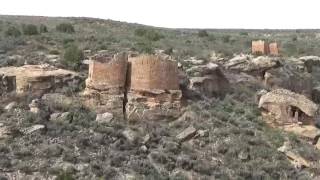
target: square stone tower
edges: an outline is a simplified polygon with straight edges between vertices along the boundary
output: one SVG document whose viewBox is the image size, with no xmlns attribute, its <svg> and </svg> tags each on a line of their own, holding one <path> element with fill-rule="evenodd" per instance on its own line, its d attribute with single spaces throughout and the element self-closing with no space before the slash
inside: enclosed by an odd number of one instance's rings
<svg viewBox="0 0 320 180">
<path fill-rule="evenodd" d="M 272 42 L 274 43 L 270 43 L 269 46 L 269 54 L 274 56 L 278 56 L 279 55 L 279 51 L 277 42 Z"/>
<path fill-rule="evenodd" d="M 252 41 L 252 54 L 263 55 L 265 55 L 269 53 L 269 49 L 268 45 L 265 41 L 261 40 L 256 40 L 258 41 Z"/>
</svg>

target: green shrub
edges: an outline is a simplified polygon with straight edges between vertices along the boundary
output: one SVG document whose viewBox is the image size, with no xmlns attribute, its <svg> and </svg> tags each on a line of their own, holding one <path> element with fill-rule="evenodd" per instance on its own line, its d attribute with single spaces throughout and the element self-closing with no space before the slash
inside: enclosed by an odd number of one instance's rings
<svg viewBox="0 0 320 180">
<path fill-rule="evenodd" d="M 40 33 L 44 33 L 48 32 L 47 26 L 46 26 L 43 24 L 41 24 L 39 28 Z"/>
<path fill-rule="evenodd" d="M 76 40 L 69 38 L 65 38 L 67 39 L 63 39 L 63 44 L 65 47 L 69 45 L 69 44 L 74 42 Z"/>
<path fill-rule="evenodd" d="M 61 53 L 57 50 L 50 50 L 49 54 L 54 55 L 59 55 Z"/>
<path fill-rule="evenodd" d="M 171 47 L 166 49 L 165 49 L 164 53 L 168 55 L 172 55 L 173 53 L 173 48 Z"/>
<path fill-rule="evenodd" d="M 81 50 L 75 45 L 70 45 L 70 46 L 66 48 L 64 55 L 64 59 L 63 63 L 69 67 L 73 68 L 74 69 L 78 69 L 81 63 L 81 61 L 84 57 L 84 56 Z"/>
<path fill-rule="evenodd" d="M 147 39 L 148 40 L 153 41 L 157 41 L 165 37 L 163 35 L 159 33 L 154 30 L 150 29 L 139 28 L 135 30 L 134 34 L 137 36 L 143 37 Z"/>
<path fill-rule="evenodd" d="M 199 30 L 198 32 L 198 36 L 202 38 L 203 37 L 208 37 L 209 36 L 206 30 Z"/>
<path fill-rule="evenodd" d="M 22 26 L 22 30 L 24 35 L 35 35 L 39 34 L 38 29 L 37 31 L 37 26 L 36 26 L 32 24 L 26 24 L 28 25 L 23 24 Z"/>
<path fill-rule="evenodd" d="M 163 38 L 164 38 L 164 36 L 153 30 L 150 30 L 150 32 L 149 30 L 145 36 L 148 40 L 153 41 L 157 41 Z"/>
<path fill-rule="evenodd" d="M 230 41 L 231 36 L 229 35 L 226 35 L 222 36 L 222 39 L 224 43 L 229 43 Z"/>
<path fill-rule="evenodd" d="M 57 24 L 56 29 L 57 31 L 65 33 L 74 33 L 75 31 L 73 25 L 69 23 L 62 23 L 58 25 Z"/>
<path fill-rule="evenodd" d="M 21 33 L 19 29 L 14 26 L 10 26 L 5 32 L 5 36 L 17 37 L 21 35 Z"/>
<path fill-rule="evenodd" d="M 136 43 L 134 47 L 133 47 L 130 49 L 135 50 L 141 53 L 144 53 L 151 54 L 155 51 L 154 50 L 151 43 L 149 42 L 139 42 L 137 43 Z"/>
<path fill-rule="evenodd" d="M 242 36 L 248 36 L 249 35 L 248 32 L 240 32 L 239 34 Z"/>
<path fill-rule="evenodd" d="M 208 36 L 208 40 L 211 41 L 215 41 L 216 39 L 216 37 L 215 36 L 211 34 L 211 35 Z"/>
<path fill-rule="evenodd" d="M 75 179 L 70 172 L 62 171 L 58 174 L 58 175 L 56 179 L 57 180 L 74 180 Z"/>
<path fill-rule="evenodd" d="M 147 30 L 142 28 L 139 28 L 135 30 L 134 34 L 137 36 L 144 36 L 147 32 Z"/>
</svg>

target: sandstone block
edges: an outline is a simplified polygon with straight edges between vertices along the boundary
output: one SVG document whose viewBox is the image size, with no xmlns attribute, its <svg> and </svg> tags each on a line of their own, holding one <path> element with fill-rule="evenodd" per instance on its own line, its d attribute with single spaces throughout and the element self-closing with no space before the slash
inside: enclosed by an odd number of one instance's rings
<svg viewBox="0 0 320 180">
<path fill-rule="evenodd" d="M 192 126 L 189 127 L 181 132 L 181 133 L 176 136 L 176 137 L 179 141 L 183 141 L 187 140 L 191 138 L 196 134 L 197 130 Z"/>
</svg>

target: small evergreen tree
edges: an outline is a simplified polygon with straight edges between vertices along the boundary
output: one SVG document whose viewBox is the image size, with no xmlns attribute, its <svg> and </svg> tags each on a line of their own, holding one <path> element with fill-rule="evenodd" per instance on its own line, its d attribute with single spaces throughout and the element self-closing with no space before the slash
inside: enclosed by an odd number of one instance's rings
<svg viewBox="0 0 320 180">
<path fill-rule="evenodd" d="M 58 25 L 57 24 L 56 29 L 57 31 L 67 33 L 74 33 L 75 31 L 73 25 L 69 23 L 62 23 Z"/>
<path fill-rule="evenodd" d="M 39 34 L 37 27 L 38 26 L 36 26 L 32 24 L 30 24 L 24 25 L 26 24 L 22 25 L 22 30 L 24 35 L 35 35 Z"/>
<path fill-rule="evenodd" d="M 201 37 L 205 37 L 209 36 L 206 30 L 199 30 L 198 32 L 198 36 Z"/>
<path fill-rule="evenodd" d="M 5 36 L 17 37 L 21 35 L 21 33 L 19 29 L 14 26 L 10 26 L 5 32 Z"/>
<path fill-rule="evenodd" d="M 76 45 L 72 44 L 73 45 L 68 46 L 65 51 L 64 55 L 64 59 L 63 64 L 74 69 L 78 69 L 81 63 L 81 61 L 84 57 L 84 56 L 82 52 Z"/>
<path fill-rule="evenodd" d="M 48 32 L 47 26 L 46 26 L 43 24 L 41 24 L 39 28 L 40 33 L 44 33 Z"/>
</svg>

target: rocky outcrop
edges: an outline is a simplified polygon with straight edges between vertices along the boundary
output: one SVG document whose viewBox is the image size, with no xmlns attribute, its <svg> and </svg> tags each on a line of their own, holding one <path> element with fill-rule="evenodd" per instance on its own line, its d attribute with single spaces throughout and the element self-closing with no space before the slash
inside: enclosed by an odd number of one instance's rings
<svg viewBox="0 0 320 180">
<path fill-rule="evenodd" d="M 88 78 L 86 81 L 86 88 L 82 96 L 87 107 L 94 110 L 99 113 L 103 113 L 112 110 L 112 112 L 122 117 L 124 108 L 125 96 L 127 65 L 127 56 L 124 54 L 117 54 L 113 56 L 103 55 L 97 55 L 91 58 L 89 66 L 89 73 Z"/>
<path fill-rule="evenodd" d="M 177 63 L 174 61 L 164 59 L 159 56 L 143 55 L 138 57 L 130 58 L 130 76 L 128 84 L 126 111 L 127 120 L 136 120 L 145 119 L 152 120 L 161 119 L 169 117 L 177 117 L 179 114 L 181 94 L 182 94 L 179 88 L 179 84 Z"/>
<path fill-rule="evenodd" d="M 295 107 L 302 111 L 302 112 L 311 117 L 313 117 L 317 111 L 318 110 L 318 106 L 310 100 L 304 96 L 285 89 L 277 89 L 265 94 L 261 96 L 259 103 L 259 107 L 265 107 L 266 105 L 273 104 L 289 106 Z"/>
<path fill-rule="evenodd" d="M 38 112 L 39 114 L 40 108 L 40 104 L 39 99 L 36 99 L 32 100 L 33 101 L 29 104 L 30 112 L 37 114 Z"/>
<path fill-rule="evenodd" d="M 77 73 L 72 71 L 61 69 L 56 68 L 48 65 L 25 65 L 21 67 L 8 67 L 0 68 L 0 74 L 4 74 L 1 76 L 7 78 L 2 78 L 1 84 L 6 84 L 6 91 L 13 90 L 20 94 L 23 93 L 42 94 L 47 92 L 56 91 L 63 88 L 64 86 L 75 87 L 79 87 L 81 80 L 80 75 Z"/>
<path fill-rule="evenodd" d="M 230 72 L 235 73 L 239 76 L 239 74 L 244 73 L 255 77 L 260 82 L 256 82 L 267 89 L 271 90 L 281 88 L 288 89 L 294 92 L 305 95 L 310 98 L 312 93 L 313 80 L 310 68 L 307 62 L 312 60 L 302 60 L 295 58 L 282 59 L 278 57 L 270 57 L 262 56 L 256 57 L 249 55 L 238 55 L 231 59 L 221 62 L 222 66 Z"/>
<path fill-rule="evenodd" d="M 288 89 L 296 93 L 302 94 L 308 97 L 311 97 L 312 91 L 313 81 L 312 74 L 309 73 L 305 64 L 297 59 L 293 58 L 291 58 L 281 62 L 281 64 L 279 67 L 275 68 L 265 71 L 263 79 L 264 84 L 266 88 L 270 89 L 274 89 L 281 88 Z"/>
<path fill-rule="evenodd" d="M 0 97 L 3 94 L 8 93 L 15 90 L 16 84 L 16 80 L 15 76 L 8 76 L 0 73 Z"/>
<path fill-rule="evenodd" d="M 259 101 L 259 108 L 261 108 L 265 111 L 264 115 L 272 115 L 268 117 L 270 118 L 266 118 L 271 125 L 278 126 L 297 124 L 298 125 L 314 125 L 315 121 L 314 119 L 317 114 L 318 109 L 318 105 L 313 102 L 304 96 L 285 89 L 277 89 L 262 95 Z"/>
<path fill-rule="evenodd" d="M 317 103 L 320 103 L 320 86 L 317 86 L 313 88 L 312 91 L 312 100 Z"/>
<path fill-rule="evenodd" d="M 292 132 L 299 135 L 307 138 L 310 140 L 314 141 L 315 139 L 320 133 L 319 129 L 317 129 L 315 125 L 315 121 L 318 117 L 318 105 L 313 102 L 304 96 L 285 89 L 277 89 L 262 95 L 259 102 L 259 106 L 262 110 L 262 114 L 266 122 L 273 127 L 279 127 L 285 131 Z"/>
<path fill-rule="evenodd" d="M 274 58 L 265 56 L 261 56 L 254 58 L 253 56 L 247 55 L 239 55 L 227 61 L 223 62 L 223 65 L 226 69 L 238 72 L 244 72 L 257 75 L 261 75 L 264 72 L 268 70 L 276 67 L 280 65 L 279 64 L 280 59 L 278 58 Z"/>
<path fill-rule="evenodd" d="M 304 57 L 300 57 L 299 59 L 302 63 L 303 62 L 307 69 L 310 74 L 313 70 L 314 66 L 319 66 L 320 64 L 320 57 L 316 56 L 302 56 Z"/>
<path fill-rule="evenodd" d="M 196 66 L 187 70 L 187 73 L 189 73 L 191 77 L 190 76 L 189 85 L 189 89 L 199 95 L 203 95 L 207 97 L 218 97 L 223 96 L 227 93 L 230 88 L 229 82 L 218 65 L 213 63 L 209 63 L 205 65 Z"/>
</svg>

